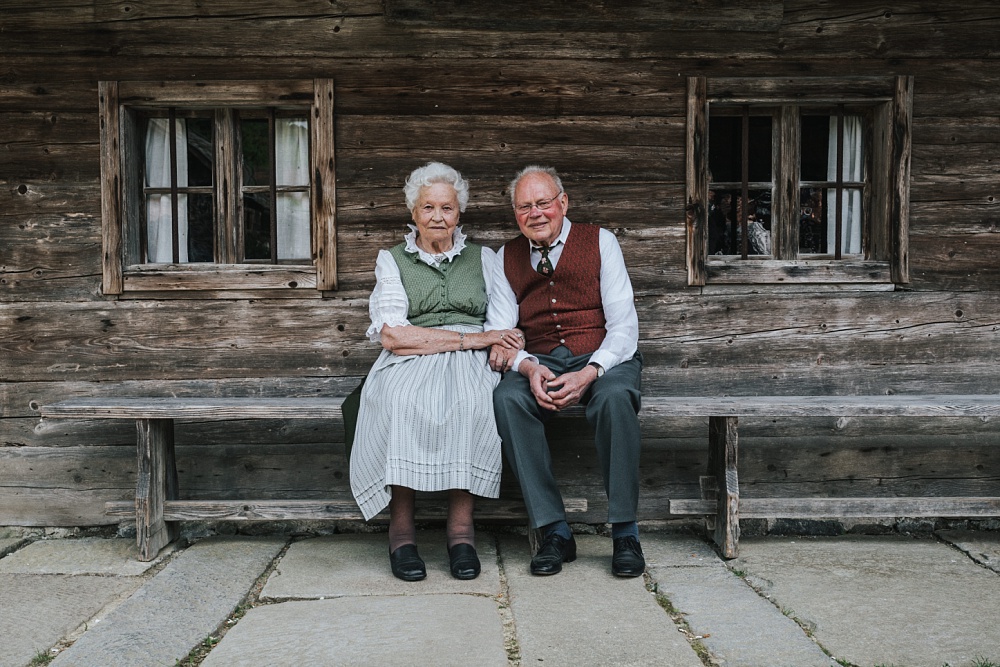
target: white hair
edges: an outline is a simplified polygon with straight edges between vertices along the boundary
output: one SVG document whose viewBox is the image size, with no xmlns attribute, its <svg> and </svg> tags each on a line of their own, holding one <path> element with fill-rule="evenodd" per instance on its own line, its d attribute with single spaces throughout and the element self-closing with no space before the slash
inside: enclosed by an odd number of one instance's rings
<svg viewBox="0 0 1000 667">
<path fill-rule="evenodd" d="M 547 175 L 553 180 L 560 193 L 564 191 L 562 182 L 555 168 L 536 165 L 528 165 L 518 172 L 509 184 L 509 191 L 512 206 L 516 206 L 515 197 L 515 190 L 520 181 L 525 177 L 531 174 L 539 173 Z"/>
<path fill-rule="evenodd" d="M 408 210 L 412 212 L 417 202 L 422 188 L 436 183 L 445 183 L 451 185 L 456 193 L 460 212 L 464 212 L 469 201 L 469 184 L 456 169 L 439 162 L 428 162 L 427 164 L 412 171 L 406 181 L 403 189 Z"/>
</svg>

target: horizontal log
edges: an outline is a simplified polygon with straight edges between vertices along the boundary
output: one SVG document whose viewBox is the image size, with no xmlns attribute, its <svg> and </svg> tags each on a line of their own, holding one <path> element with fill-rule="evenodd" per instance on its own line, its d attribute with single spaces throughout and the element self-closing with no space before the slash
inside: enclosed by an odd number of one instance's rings
<svg viewBox="0 0 1000 667">
<path fill-rule="evenodd" d="M 1000 516 L 1000 497 L 962 497 L 858 498 L 749 498 L 741 497 L 739 501 L 739 515 L 741 519 L 784 518 L 796 518 L 805 519 L 862 517 L 867 518 L 931 517 L 950 518 L 987 518 Z M 670 499 L 670 511 L 671 515 L 713 515 L 717 512 L 716 501 L 707 500 Z"/>
</svg>

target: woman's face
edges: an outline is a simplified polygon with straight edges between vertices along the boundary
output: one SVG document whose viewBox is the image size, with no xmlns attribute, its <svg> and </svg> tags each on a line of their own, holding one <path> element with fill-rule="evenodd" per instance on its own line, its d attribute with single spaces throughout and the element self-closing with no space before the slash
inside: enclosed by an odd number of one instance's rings
<svg viewBox="0 0 1000 667">
<path fill-rule="evenodd" d="M 412 212 L 412 218 L 418 230 L 418 238 L 428 244 L 433 244 L 439 250 L 445 250 L 451 247 L 453 232 L 459 221 L 459 202 L 454 187 L 446 183 L 434 183 L 421 188 L 415 205 Z"/>
</svg>

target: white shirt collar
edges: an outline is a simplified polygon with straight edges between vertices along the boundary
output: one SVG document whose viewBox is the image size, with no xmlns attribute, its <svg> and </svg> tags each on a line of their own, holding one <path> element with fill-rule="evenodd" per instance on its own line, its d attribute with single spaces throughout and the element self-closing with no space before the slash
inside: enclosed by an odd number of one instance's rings
<svg viewBox="0 0 1000 667">
<path fill-rule="evenodd" d="M 571 225 L 570 220 L 564 216 L 561 232 L 554 242 L 548 247 L 554 248 L 560 244 L 565 244 L 569 234 Z M 529 241 L 530 245 L 533 250 L 539 250 L 541 246 L 537 245 L 534 241 Z"/>
<path fill-rule="evenodd" d="M 466 247 L 466 236 L 459 225 L 453 232 L 453 244 L 452 248 L 441 255 L 437 256 L 427 252 L 417 245 L 416 240 L 418 231 L 416 226 L 412 224 L 407 225 L 412 231 L 403 237 L 406 243 L 405 251 L 409 253 L 416 253 L 421 260 L 431 266 L 436 266 L 446 259 L 450 261 L 460 254 L 462 250 Z"/>
</svg>

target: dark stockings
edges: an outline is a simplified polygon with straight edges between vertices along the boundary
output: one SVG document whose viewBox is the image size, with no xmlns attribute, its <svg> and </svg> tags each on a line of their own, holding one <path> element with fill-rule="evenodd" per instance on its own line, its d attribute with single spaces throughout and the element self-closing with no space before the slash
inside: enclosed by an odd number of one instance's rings
<svg viewBox="0 0 1000 667">
<path fill-rule="evenodd" d="M 408 544 L 416 544 L 416 533 L 414 515 L 415 491 L 409 488 L 393 485 L 391 489 L 390 512 L 390 521 L 388 530 L 389 550 L 393 552 L 401 546 Z M 449 548 L 460 543 L 475 544 L 475 535 L 473 519 L 475 496 L 466 490 L 452 489 L 449 493 L 449 503 L 447 523 L 447 544 Z"/>
<path fill-rule="evenodd" d="M 449 505 L 447 523 L 447 544 L 449 548 L 460 543 L 475 545 L 475 535 L 473 519 L 473 514 L 475 502 L 475 496 L 467 490 L 452 489 L 449 493 Z"/>
<path fill-rule="evenodd" d="M 416 534 L 414 518 L 414 509 L 415 491 L 410 488 L 392 485 L 391 490 L 391 499 L 389 504 L 390 514 L 390 522 L 388 530 L 389 546 L 390 554 L 403 545 L 416 543 Z"/>
</svg>

